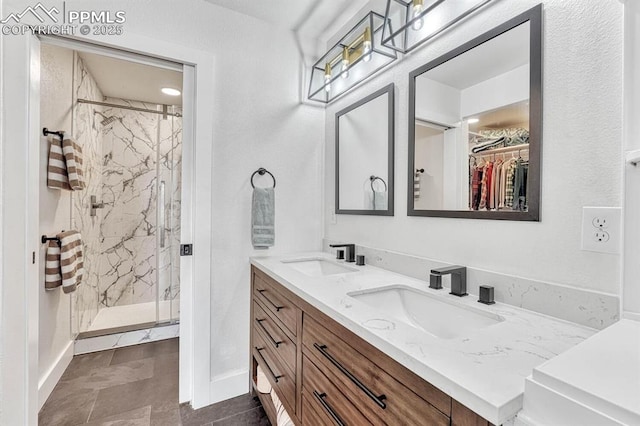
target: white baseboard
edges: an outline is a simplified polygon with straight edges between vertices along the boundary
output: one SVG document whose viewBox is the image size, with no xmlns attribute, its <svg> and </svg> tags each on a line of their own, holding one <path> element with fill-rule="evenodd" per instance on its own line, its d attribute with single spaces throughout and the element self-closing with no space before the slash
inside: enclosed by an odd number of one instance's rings
<svg viewBox="0 0 640 426">
<path fill-rule="evenodd" d="M 38 388 L 38 410 L 40 410 L 48 398 L 73 358 L 74 352 L 74 341 L 69 341 L 67 345 L 57 358 L 55 362 L 39 381 Z"/>
<path fill-rule="evenodd" d="M 237 370 L 215 378 L 210 383 L 210 394 L 211 404 L 229 399 L 238 396 L 246 394 L 249 392 L 249 370 Z"/>
</svg>

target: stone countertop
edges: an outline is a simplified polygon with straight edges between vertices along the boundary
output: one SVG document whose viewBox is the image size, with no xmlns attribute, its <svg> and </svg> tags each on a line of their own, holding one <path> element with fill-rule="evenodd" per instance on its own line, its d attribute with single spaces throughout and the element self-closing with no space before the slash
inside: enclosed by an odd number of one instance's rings
<svg viewBox="0 0 640 426">
<path fill-rule="evenodd" d="M 443 290 L 429 289 L 427 282 L 371 266 L 346 265 L 359 269 L 354 272 L 312 277 L 297 270 L 282 261 L 302 259 L 323 259 L 341 264 L 326 252 L 308 252 L 281 256 L 257 256 L 251 258 L 251 264 L 279 282 L 286 288 L 421 377 L 497 426 L 512 418 L 522 407 L 525 378 L 539 365 L 574 346 L 594 334 L 596 330 L 501 303 L 486 305 L 477 303 L 477 296 L 456 297 Z M 369 306 L 347 294 L 351 292 L 389 286 L 400 285 L 414 288 L 452 303 L 500 316 L 504 321 L 479 329 L 466 331 L 459 337 L 445 339 L 436 337 Z"/>
</svg>

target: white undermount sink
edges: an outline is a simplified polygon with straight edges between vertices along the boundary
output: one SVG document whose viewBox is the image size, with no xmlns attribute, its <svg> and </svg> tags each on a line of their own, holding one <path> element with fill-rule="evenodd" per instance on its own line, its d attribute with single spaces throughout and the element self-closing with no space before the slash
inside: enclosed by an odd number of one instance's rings
<svg viewBox="0 0 640 426">
<path fill-rule="evenodd" d="M 448 300 L 446 296 L 440 297 L 404 285 L 392 285 L 379 288 L 348 293 L 348 295 L 378 310 L 386 316 L 390 316 L 402 322 L 439 338 L 450 339 L 466 335 L 470 331 L 487 327 L 504 321 L 504 317 L 469 306 L 464 306 Z"/>
<path fill-rule="evenodd" d="M 302 273 L 311 277 L 315 277 L 339 274 L 357 272 L 357 269 L 344 265 L 340 264 L 336 262 L 321 258 L 303 258 L 305 259 L 283 260 L 281 262 Z"/>
</svg>

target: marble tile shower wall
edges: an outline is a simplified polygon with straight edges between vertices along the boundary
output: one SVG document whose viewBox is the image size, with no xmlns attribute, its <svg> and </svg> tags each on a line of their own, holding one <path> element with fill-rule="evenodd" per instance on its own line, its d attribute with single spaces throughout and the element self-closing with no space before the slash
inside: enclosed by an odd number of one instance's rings
<svg viewBox="0 0 640 426">
<path fill-rule="evenodd" d="M 105 126 L 103 131 L 102 198 L 104 205 L 100 230 L 102 245 L 99 269 L 99 302 L 100 308 L 156 301 L 157 291 L 161 300 L 174 300 L 179 292 L 178 276 L 180 193 L 180 176 L 182 119 L 169 117 L 165 121 L 161 115 L 108 107 L 103 112 L 105 118 L 116 118 Z M 165 184 L 165 221 L 163 225 L 168 239 L 156 257 L 157 238 L 157 226 L 158 179 Z M 156 110 L 156 105 L 110 98 L 106 102 Z"/>
<path fill-rule="evenodd" d="M 100 215 L 90 217 L 90 195 L 96 195 L 99 201 L 102 191 L 102 147 L 103 139 L 101 121 L 102 107 L 85 104 L 74 103 L 73 114 L 73 133 L 78 144 L 83 147 L 84 173 L 87 186 L 85 190 L 72 193 L 71 227 L 82 232 L 84 247 L 84 282 L 72 295 L 72 333 L 76 334 L 88 328 L 98 312 L 99 262 L 101 250 L 100 221 Z M 99 101 L 103 101 L 103 95 L 96 82 L 91 75 L 80 56 L 74 53 L 74 99 L 85 99 Z"/>
</svg>

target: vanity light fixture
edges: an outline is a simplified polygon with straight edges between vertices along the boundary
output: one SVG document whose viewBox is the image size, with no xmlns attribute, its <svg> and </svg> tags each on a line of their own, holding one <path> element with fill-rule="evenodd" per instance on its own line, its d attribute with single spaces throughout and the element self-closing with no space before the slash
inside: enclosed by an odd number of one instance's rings
<svg viewBox="0 0 640 426">
<path fill-rule="evenodd" d="M 179 96 L 181 93 L 181 91 L 173 88 L 165 87 L 161 89 L 161 92 L 167 95 L 172 96 Z"/>
<path fill-rule="evenodd" d="M 308 98 L 320 102 L 329 103 L 361 83 L 397 59 L 397 54 L 395 50 L 382 45 L 381 41 L 384 24 L 384 16 L 371 11 L 347 33 L 322 57 L 315 63 L 312 69 Z"/>
<path fill-rule="evenodd" d="M 342 56 L 342 70 L 341 77 L 345 79 L 349 77 L 349 71 L 350 59 L 349 48 L 350 47 L 347 46 L 343 47 Z"/>
<path fill-rule="evenodd" d="M 387 4 L 382 37 L 382 44 L 387 47 L 403 53 L 410 52 L 422 44 L 432 39 L 488 3 L 493 0 L 426 0 L 387 0 Z"/>
</svg>

